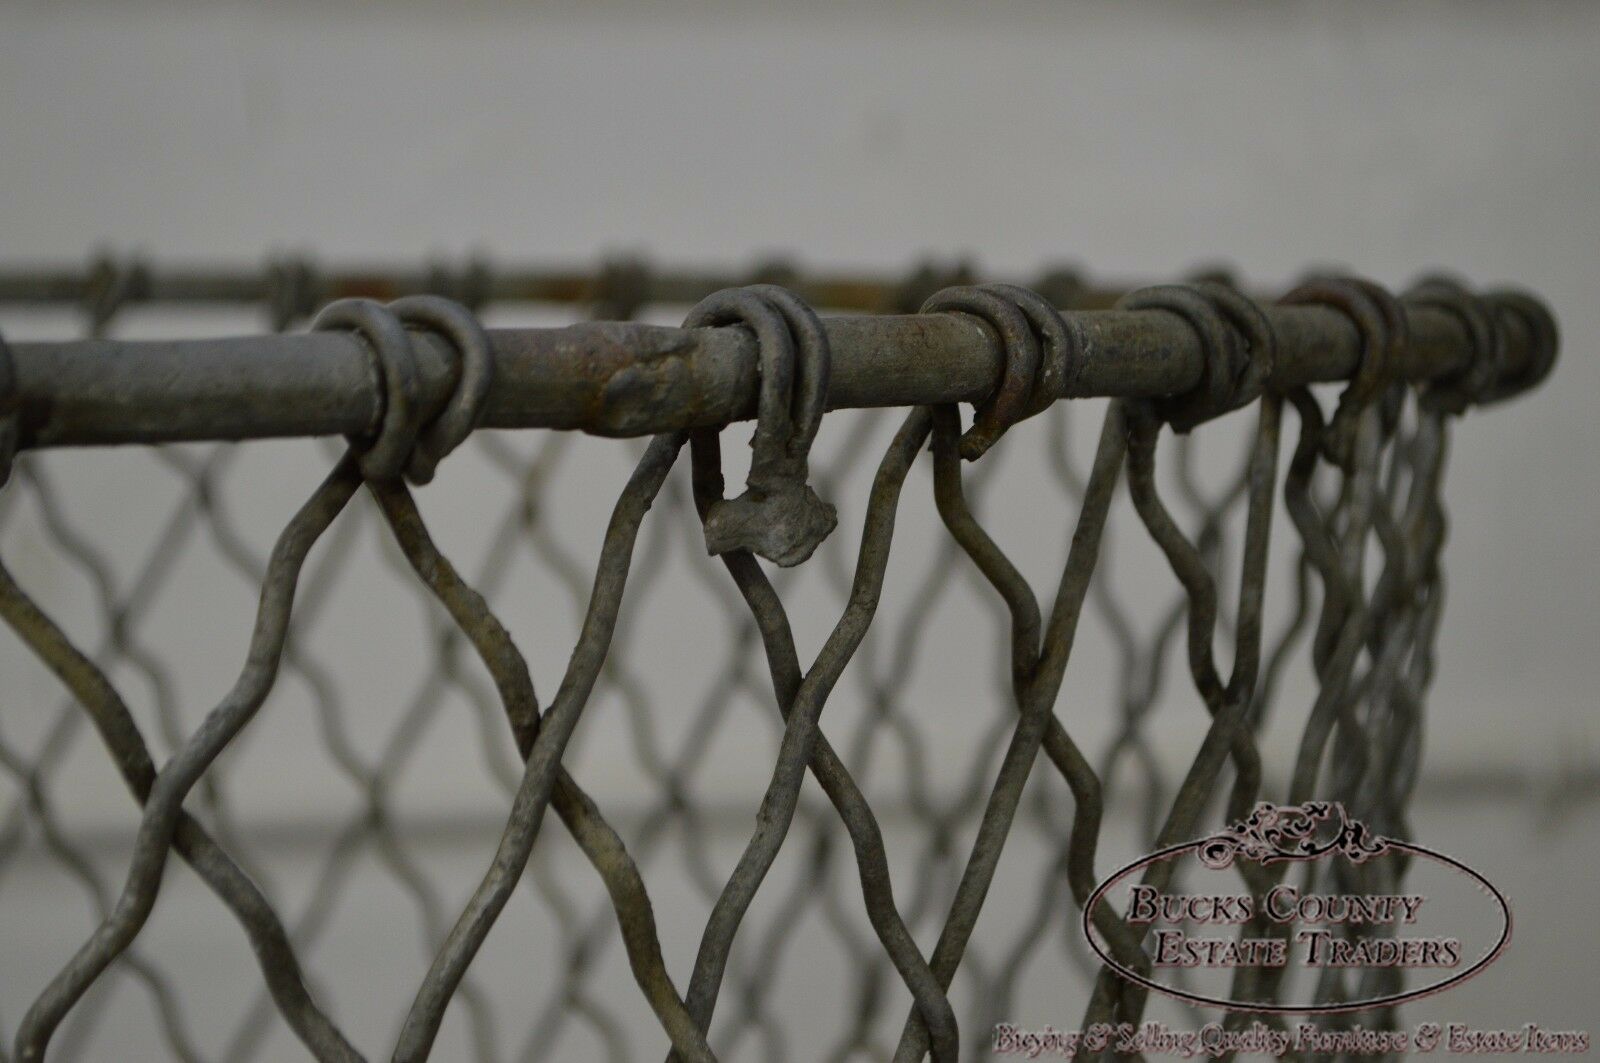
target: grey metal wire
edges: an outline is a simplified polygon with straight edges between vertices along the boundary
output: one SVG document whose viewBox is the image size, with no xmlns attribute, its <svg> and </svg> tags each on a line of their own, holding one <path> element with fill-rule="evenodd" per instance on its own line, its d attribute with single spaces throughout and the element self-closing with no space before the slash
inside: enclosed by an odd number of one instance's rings
<svg viewBox="0 0 1600 1063">
<path fill-rule="evenodd" d="M 70 694 L 32 751 L 0 737 L 0 766 L 17 784 L 0 826 L 0 876 L 35 847 L 89 894 L 97 926 L 16 1027 L 16 1060 L 78 1056 L 117 978 L 144 985 L 173 1059 L 209 1059 L 185 1006 L 183 978 L 143 953 L 140 938 L 175 852 L 234 915 L 257 958 L 262 990 L 213 1040 L 218 1059 L 258 1059 L 278 1018 L 316 1059 L 361 1059 L 330 1004 L 352 988 L 323 986 L 306 958 L 322 947 L 359 861 L 369 860 L 408 898 L 431 963 L 398 1030 L 394 1059 L 427 1058 L 455 1000 L 478 1059 L 551 1059 L 576 1022 L 609 1058 L 638 1058 L 613 985 L 598 981 L 608 943 L 617 939 L 672 1059 L 809 1057 L 952 1060 L 981 1052 L 989 1026 L 1011 1014 L 1022 972 L 1052 959 L 1095 976 L 1085 1021 L 1139 1021 L 1144 990 L 1095 965 L 1067 929 L 1103 871 L 1098 839 L 1119 779 L 1134 771 L 1141 833 L 1156 846 L 1196 836 L 1208 814 L 1240 818 L 1280 775 L 1290 802 L 1327 794 L 1384 833 L 1406 834 L 1442 607 L 1443 473 L 1452 416 L 1538 381 L 1554 352 L 1536 307 L 1486 303 L 1454 284 L 1430 279 L 1398 302 L 1367 283 L 1319 279 L 1289 296 L 1346 313 L 1366 344 L 1354 382 L 1329 420 L 1311 390 L 1270 391 L 1273 328 L 1257 305 L 1216 280 L 1134 292 L 1127 305 L 1175 313 L 1197 336 L 1205 365 L 1191 394 L 1108 402 L 1091 467 L 1081 474 L 1068 453 L 1070 403 L 1054 402 L 1082 369 L 1087 340 L 1057 309 L 1104 305 L 1106 295 L 1059 271 L 1036 285 L 972 287 L 968 267 L 923 266 L 899 284 L 868 286 L 764 268 L 756 286 L 708 305 L 698 324 L 754 328 L 763 361 L 758 460 L 747 491 L 759 536 L 728 536 L 716 527 L 723 487 L 717 429 L 660 434 L 639 452 L 592 569 L 551 528 L 543 502 L 567 461 L 570 435 L 550 433 L 529 456 L 492 433 L 476 449 L 508 483 L 506 508 L 468 580 L 441 552 L 399 472 L 420 483 L 471 432 L 492 385 L 488 341 L 470 314 L 501 290 L 482 263 L 393 282 L 400 305 L 346 304 L 318 320 L 368 336 L 385 403 L 382 424 L 355 440 L 262 558 L 226 498 L 237 445 L 157 453 L 182 490 L 158 545 L 128 580 L 61 507 L 46 456 L 24 454 L 0 502 L 0 522 L 30 499 L 55 551 L 88 579 L 105 623 L 104 646 L 88 652 L 1 566 L 0 617 Z M 975 315 L 998 343 L 1004 379 L 965 435 L 955 406 L 912 408 L 879 453 L 854 557 L 815 506 L 846 491 L 886 420 L 860 411 L 833 461 L 806 462 L 827 390 L 826 333 L 800 300 L 772 280 L 861 309 Z M 292 918 L 229 783 L 228 759 L 282 673 L 309 691 L 328 756 L 361 797 L 328 846 Z M 381 528 L 394 577 L 424 585 L 433 651 L 375 758 L 357 752 L 338 663 L 313 633 L 368 525 Z M 486 771 L 509 802 L 499 845 L 458 915 L 407 831 L 393 794 L 452 695 L 469 704 Z M 262 589 L 255 630 L 238 682 L 196 729 L 183 727 L 168 660 L 140 640 L 140 627 L 173 567 L 202 528 L 227 567 Z M 940 602 L 963 587 L 994 620 L 997 711 L 941 793 L 908 685 Z M 1049 473 L 1078 516 L 1050 610 L 977 513 L 1010 427 L 1034 414 L 1048 420 Z M 732 639 L 695 668 L 711 685 L 670 722 L 656 684 L 631 663 L 625 602 L 652 596 L 677 542 L 689 549 L 682 566 L 736 624 Z M 753 833 L 732 865 L 711 852 L 713 812 L 694 796 L 712 738 L 739 701 L 763 703 L 779 741 Z M 91 723 L 142 813 L 120 897 L 51 807 L 83 720 Z M 493 609 L 521 549 L 552 576 L 583 619 L 566 675 L 542 711 L 524 653 Z M 522 882 L 560 929 L 538 962 L 554 973 L 551 995 L 509 1019 L 470 968 Z M 1117 655 L 1114 740 L 1097 760 L 1081 748 L 1061 692 L 1080 619 L 1100 623 Z M 572 774 L 581 722 L 614 697 L 627 717 L 606 740 L 630 749 L 658 799 L 627 825 Z M 903 495 L 924 449 L 931 449 L 932 497 L 946 532 L 892 632 L 877 630 Z M 1124 484 L 1142 530 L 1172 570 L 1177 598 L 1146 630 L 1108 577 L 1128 532 L 1106 533 Z M 1465 370 L 1445 382 L 1408 384 L 1394 375 L 1409 307 L 1455 315 L 1474 344 Z M 782 971 L 811 920 L 848 961 L 848 994 L 824 1021 L 787 1010 Z M 675 835 L 687 878 L 709 913 L 692 968 L 669 964 L 648 886 Z M 1295 711 L 1273 697 L 1307 635 L 1317 689 L 1292 771 L 1268 771 L 1255 740 L 1267 721 Z M 1154 709 L 1174 696 L 1164 677 L 1182 633 L 1191 685 L 1175 699 L 1208 715 L 1205 736 L 1181 782 L 1166 779 Z M 662 290 L 681 299 L 709 282 L 656 277 L 638 263 L 613 263 L 577 288 L 605 319 L 634 317 Z M 987 941 L 978 921 L 1020 834 L 1034 834 L 1047 853 L 1015 934 Z M 125 305 L 163 290 L 159 272 L 104 258 L 80 294 L 92 335 L 104 335 Z M 1239 409 L 1256 421 L 1244 462 L 1217 493 L 1201 488 L 1190 432 Z M 262 297 L 275 328 L 295 325 L 329 292 L 309 263 L 280 263 L 260 292 L 234 277 L 214 291 Z M 447 414 L 422 424 L 412 349 L 418 329 L 439 335 L 462 358 Z M 1269 528 L 1280 490 L 1299 549 L 1287 618 L 1274 634 L 1264 630 Z M 811 663 L 804 663 L 786 603 L 811 580 L 834 589 L 844 606 Z M 539 854 L 544 811 L 553 808 L 607 896 L 590 904 Z M 1502 379 L 1502 315 L 1511 312 L 1543 345 L 1515 380 Z M 154 753 L 113 677 L 131 668 L 149 689 L 165 763 Z M 1103 905 L 1095 925 L 1125 964 L 1147 966 L 1139 936 Z M 884 831 L 891 804 L 919 835 L 912 863 L 897 865 Z M 1326 1001 L 1391 989 L 1392 971 L 1356 985 L 1330 973 L 1318 990 Z M 905 764 L 903 797 L 892 801 L 873 780 L 888 748 Z M 1393 889 L 1391 865 L 1343 870 L 1340 886 Z M 1284 476 L 1278 476 L 1279 421 L 1286 401 L 1301 431 Z M 822 728 L 823 708 L 846 699 L 861 709 L 849 736 Z M 62 289 L 4 277 L 6 293 L 55 297 Z M 768 556 L 802 568 L 769 574 L 747 548 L 777 543 Z M 1179 513 L 1156 480 L 1170 447 Z M 702 524 L 725 573 L 700 556 Z M 779 855 L 798 853 L 799 871 L 775 876 Z M 799 511 L 803 548 L 780 526 Z M 1219 636 L 1233 647 L 1226 675 L 1216 660 Z M 344 512 L 364 484 L 375 505 Z M 671 476 L 686 448 L 692 483 Z M 1246 988 L 1264 1001 L 1276 988 L 1261 978 Z M 545 290 L 525 275 L 506 291 Z M 1383 571 L 1364 569 L 1375 542 Z"/>
</svg>

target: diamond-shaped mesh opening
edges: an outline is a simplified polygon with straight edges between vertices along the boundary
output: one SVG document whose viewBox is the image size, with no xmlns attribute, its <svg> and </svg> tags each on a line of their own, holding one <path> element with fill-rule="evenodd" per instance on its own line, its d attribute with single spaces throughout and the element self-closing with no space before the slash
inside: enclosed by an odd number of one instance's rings
<svg viewBox="0 0 1600 1063">
<path fill-rule="evenodd" d="M 798 569 L 735 568 L 707 555 L 688 468 L 694 439 L 606 440 L 562 432 L 479 431 L 426 490 L 360 490 L 339 442 L 308 440 L 25 454 L 0 501 L 5 617 L 19 637 L 0 641 L 0 909 L 8 913 L 0 1027 L 59 1058 L 271 1059 L 359 1051 L 493 1060 L 632 1059 L 673 1048 L 692 1059 L 859 1059 L 978 1053 L 996 1024 L 1084 1009 L 1087 1020 L 1135 1020 L 1170 1006 L 1102 968 L 1078 930 L 1086 886 L 1154 845 L 1200 836 L 1267 799 L 1333 798 L 1380 832 L 1404 836 L 1439 608 L 1445 415 L 1399 383 L 1355 420 L 1343 462 L 1329 461 L 1324 393 L 1274 393 L 1180 438 L 1140 401 L 1072 400 L 1018 425 L 979 463 L 956 461 L 954 410 L 837 410 L 824 417 L 809 481 L 838 511 L 839 529 Z M 294 601 L 289 633 L 263 643 L 278 668 L 260 708 L 199 774 L 181 806 L 193 822 L 149 835 L 171 859 L 151 875 L 139 812 L 92 721 L 124 705 L 157 766 L 202 741 L 201 722 L 236 682 L 263 586 Z M 487 670 L 473 644 L 523 660 L 547 719 L 575 718 L 570 737 L 532 771 L 556 782 L 531 799 L 507 715 L 506 674 Z M 259 327 L 259 314 L 204 310 L 101 315 L 98 331 L 154 337 Z M 502 911 L 487 919 L 474 898 L 499 842 L 553 803 Z M 789 711 L 821 716 L 816 738 L 778 712 L 787 637 L 806 680 Z M 413 570 L 441 557 L 460 575 L 454 619 Z M 11 335 L 66 336 L 74 322 L 44 309 L 14 314 Z M 491 326 L 560 323 L 559 312 L 509 303 L 482 311 Z M 301 566 L 268 560 L 287 524 L 317 538 Z M 744 479 L 746 425 L 722 432 L 729 483 Z M 1317 998 L 1334 1002 L 1375 988 L 1329 976 Z M 259 890 L 257 917 L 240 920 L 237 911 L 242 881 Z M 282 925 L 285 948 L 264 947 L 263 910 Z M 127 914 L 128 896 L 160 887 L 149 914 Z M 594 679 L 588 696 L 557 692 L 564 676 Z M 95 970 L 63 968 L 80 941 Z M 610 637 L 603 654 L 572 649 L 597 633 Z M 644 320 L 677 321 L 673 307 L 644 306 Z M 463 952 L 461 927 L 492 930 Z M 654 498 L 633 539 L 632 505 Z M 617 619 L 584 617 L 609 600 Z"/>
</svg>

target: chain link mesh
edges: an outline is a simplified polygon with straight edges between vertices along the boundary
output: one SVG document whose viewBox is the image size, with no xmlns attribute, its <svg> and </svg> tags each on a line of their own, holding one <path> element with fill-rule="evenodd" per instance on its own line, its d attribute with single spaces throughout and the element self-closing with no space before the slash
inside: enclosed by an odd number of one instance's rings
<svg viewBox="0 0 1600 1063">
<path fill-rule="evenodd" d="M 136 471 L 84 476 L 99 454 L 23 454 L 0 501 L 0 612 L 16 637 L 0 730 L 0 906 L 20 912 L 33 890 L 78 892 L 83 945 L 70 958 L 57 934 L 6 966 L 0 1008 L 18 1059 L 104 1057 L 142 1007 L 172 1059 L 252 1060 L 305 1050 L 325 1060 L 395 1049 L 395 1058 L 566 1058 L 949 1059 L 981 1056 L 995 1022 L 1082 1007 L 1085 1021 L 1139 1021 L 1147 995 L 1093 960 L 1076 929 L 1082 904 L 1115 857 L 1188 839 L 1270 797 L 1337 800 L 1381 833 L 1406 837 L 1441 606 L 1442 480 L 1451 417 L 1464 403 L 1445 387 L 1392 383 L 1379 368 L 1367 393 L 1359 375 L 1330 419 L 1312 390 L 1240 396 L 1200 414 L 1145 400 L 1056 402 L 968 467 L 955 407 L 828 413 L 808 481 L 839 508 L 841 527 L 805 566 L 768 570 L 742 549 L 708 559 L 700 525 L 724 491 L 717 431 L 667 435 L 643 444 L 480 431 L 440 479 L 471 475 L 473 494 L 432 510 L 397 478 L 364 475 L 360 448 L 314 443 L 150 447 Z M 146 633 L 222 622 L 224 582 L 259 595 L 245 665 L 214 709 L 200 703 L 181 641 Z M 422 633 L 374 658 L 340 602 L 383 582 L 424 600 Z M 1367 363 L 1401 341 L 1394 300 L 1354 282 L 1318 282 L 1298 296 L 1342 307 L 1363 331 Z M 231 977 L 206 980 L 181 923 L 217 901 L 245 933 Z M 299 822 L 274 821 L 272 775 L 293 762 L 340 779 L 343 797 Z M 120 474 L 168 509 L 142 531 L 84 523 L 85 491 L 117 491 Z M 259 489 L 277 463 L 330 471 L 270 541 Z M 86 310 L 91 334 L 106 335 L 142 275 L 107 264 Z M 967 267 L 925 267 L 908 276 L 879 309 L 913 313 L 935 290 L 973 280 Z M 89 778 L 106 757 L 143 810 L 97 823 Z M 282 270 L 266 312 L 286 329 L 314 310 L 307 270 Z M 609 268 L 596 317 L 650 316 L 633 271 Z M 560 518 L 619 480 L 618 451 L 635 460 L 600 536 Z M 1139 935 L 1102 905 L 1096 927 L 1130 966 L 1148 965 Z M 1317 999 L 1336 1002 L 1392 990 L 1393 968 L 1357 985 L 1330 968 Z M 1344 889 L 1394 891 L 1394 863 L 1332 866 Z M 482 311 L 491 287 L 481 267 L 471 286 L 435 269 L 427 286 Z M 1198 291 L 1225 311 L 1229 290 L 1213 278 L 1163 298 L 1180 314 Z M 1471 316 L 1472 298 L 1436 281 L 1412 294 Z M 1065 309 L 1082 285 L 1056 273 L 1036 289 Z M 479 803 L 458 814 L 429 805 L 457 782 Z M 362 944 L 415 934 L 417 952 L 361 955 Z M 1280 434 L 1286 404 L 1299 429 L 1280 475 Z M 300 729 L 251 736 L 296 709 Z M 373 907 L 367 938 L 340 935 Z"/>
</svg>

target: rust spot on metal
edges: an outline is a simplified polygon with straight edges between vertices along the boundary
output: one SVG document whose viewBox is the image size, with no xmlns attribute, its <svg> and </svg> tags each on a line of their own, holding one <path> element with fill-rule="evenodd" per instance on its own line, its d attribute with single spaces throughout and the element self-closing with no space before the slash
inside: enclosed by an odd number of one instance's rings
<svg viewBox="0 0 1600 1063">
<path fill-rule="evenodd" d="M 604 434 L 634 435 L 647 433 L 665 410 L 697 410 L 702 402 L 687 355 L 693 351 L 694 341 L 689 335 L 678 330 L 648 329 L 622 324 L 600 323 L 590 327 L 607 341 L 616 357 L 595 361 L 603 374 L 594 415 L 598 431 Z"/>
</svg>

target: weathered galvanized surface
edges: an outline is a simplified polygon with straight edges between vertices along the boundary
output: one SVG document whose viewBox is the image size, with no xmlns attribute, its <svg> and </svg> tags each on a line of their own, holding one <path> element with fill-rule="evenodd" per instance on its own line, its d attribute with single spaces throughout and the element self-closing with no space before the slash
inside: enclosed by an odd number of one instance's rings
<svg viewBox="0 0 1600 1063">
<path fill-rule="evenodd" d="M 1335 798 L 1379 832 L 1401 835 L 1417 772 L 1441 601 L 1442 475 L 1454 416 L 1537 383 L 1555 360 L 1555 324 L 1537 302 L 1516 294 L 1483 298 L 1434 280 L 1398 300 L 1365 281 L 1321 280 L 1263 308 L 1214 283 L 1143 290 L 1126 298 L 1141 309 L 1053 310 L 1076 299 L 997 286 L 946 290 L 916 314 L 815 318 L 790 296 L 752 289 L 699 308 L 686 330 L 614 322 L 479 334 L 462 307 L 335 305 L 313 333 L 215 342 L 15 344 L 12 403 L 25 447 L 342 433 L 354 440 L 262 559 L 231 551 L 261 590 L 251 643 L 234 685 L 159 769 L 106 664 L 79 646 L 0 565 L 0 617 L 73 696 L 54 735 L 87 717 L 142 811 L 123 885 L 116 898 L 66 838 L 38 783 L 60 769 L 66 737 L 29 758 L 0 741 L 0 763 L 29 783 L 4 823 L 33 823 L 103 903 L 99 925 L 20 1019 L 15 1058 L 36 1061 L 52 1043 L 71 1055 L 69 1015 L 93 1013 L 111 971 L 131 970 L 157 1003 L 174 1057 L 197 1058 L 171 979 L 137 950 L 174 852 L 237 919 L 261 969 L 262 996 L 228 1044 L 228 1058 L 250 1058 L 274 1009 L 317 1059 L 363 1058 L 303 976 L 301 961 L 324 933 L 320 917 L 287 922 L 237 856 L 226 806 L 206 786 L 215 762 L 253 722 L 284 668 L 319 684 L 292 633 L 291 605 L 313 612 L 327 597 L 301 566 L 365 485 L 411 574 L 448 615 L 437 673 L 456 675 L 454 654 L 470 646 L 492 679 L 493 734 L 514 753 L 502 839 L 452 927 L 393 826 L 384 763 L 366 767 L 329 728 L 331 758 L 365 796 L 312 895 L 338 891 L 343 860 L 370 841 L 417 904 L 436 952 L 400 1028 L 394 1059 L 426 1058 L 453 1000 L 465 1005 L 480 1056 L 494 1057 L 494 1023 L 468 970 L 522 878 L 549 808 L 578 845 L 606 895 L 584 922 L 564 900 L 563 987 L 530 1026 L 522 1058 L 547 1057 L 563 1023 L 588 1022 L 608 1044 L 616 1033 L 582 988 L 608 926 L 618 927 L 632 973 L 674 1059 L 709 1060 L 772 1020 L 771 970 L 829 863 L 820 839 L 756 970 L 735 972 L 733 945 L 794 824 L 844 826 L 875 944 L 850 941 L 858 1011 L 804 1022 L 833 1052 L 948 1061 L 979 1048 L 1060 903 L 1082 905 L 1096 882 L 1096 853 L 1112 775 L 1138 764 L 1153 843 L 1191 838 L 1209 807 L 1239 818 L 1268 785 L 1256 738 L 1282 669 L 1306 641 L 1319 692 L 1287 776 L 1289 800 Z M 745 642 L 768 672 L 761 692 L 784 725 L 753 833 L 727 876 L 700 865 L 711 909 L 691 971 L 669 971 L 640 866 L 663 825 L 678 817 L 692 839 L 699 824 L 689 787 L 704 740 L 679 761 L 650 760 L 662 797 L 638 836 L 624 839 L 562 759 L 604 671 L 627 666 L 619 619 L 645 514 L 653 504 L 703 531 L 730 578 L 717 586 L 729 608 L 749 612 Z M 930 448 L 933 495 L 949 539 L 918 594 L 936 596 L 965 561 L 1005 615 L 1008 665 L 994 774 L 973 770 L 954 811 L 917 807 L 928 840 L 916 874 L 894 886 L 877 815 L 852 771 L 859 758 L 821 733 L 820 715 L 879 614 L 903 487 Z M 497 568 L 474 590 L 438 550 L 401 474 L 420 484 L 476 424 L 653 436 L 616 503 L 592 575 L 558 557 L 550 563 L 579 588 L 592 578 L 580 632 L 561 684 L 541 711 L 523 653 L 487 601 Z M 1020 417 L 1057 414 L 1082 395 L 1110 396 L 1090 469 L 1078 476 L 1055 438 L 1051 465 L 1078 518 L 1048 609 L 968 504 L 968 463 Z M 845 605 L 810 665 L 801 662 L 782 590 L 744 545 L 797 562 L 825 535 L 814 506 L 788 527 L 795 492 L 826 500 L 837 469 L 811 474 L 807 454 L 824 406 L 910 406 L 872 478 L 855 560 L 802 568 L 842 583 Z M 959 1022 L 950 998 L 995 876 L 1039 755 L 1072 804 L 1041 816 L 1054 856 L 1028 928 L 985 973 L 975 1020 Z M 1082 616 L 1093 607 L 1107 624 L 1124 666 L 1123 731 L 1107 757 L 1091 765 L 1056 706 Z M 1134 633 L 1100 573 L 1109 509 L 1121 483 L 1178 588 L 1153 641 Z M 1172 515 L 1158 457 L 1167 424 L 1204 433 L 1208 420 L 1234 410 L 1254 419 L 1250 450 L 1220 497 L 1196 489 L 1186 437 L 1174 442 L 1177 489 L 1202 520 L 1192 535 Z M 1181 630 L 1204 738 L 1172 796 L 1150 761 L 1148 715 L 1167 650 Z M 133 642 L 144 597 L 116 598 L 98 556 L 55 510 L 36 455 L 22 455 L 16 479 L 38 497 L 48 524 L 103 594 L 113 653 L 160 677 Z M 715 526 L 725 502 L 717 427 L 757 417 L 749 525 L 776 524 L 781 534 L 743 539 Z M 1294 605 L 1283 629 L 1265 632 L 1266 557 L 1280 490 L 1301 555 Z M 1103 969 L 1085 1006 L 1088 1021 L 1139 1022 L 1145 993 Z M 127 300 L 164 292 L 162 274 L 111 274 L 88 302 L 98 332 Z M 1147 966 L 1138 934 L 1107 905 L 1094 911 L 1097 928 L 1130 969 Z M 248 278 L 190 276 L 169 283 L 189 297 L 272 297 Z M 620 298 L 619 278 L 550 282 L 570 299 L 615 297 L 624 313 L 673 286 Z M 208 460 L 170 457 L 193 485 L 183 513 L 216 516 L 210 481 Z M 337 284 L 390 295 L 430 286 L 461 299 L 465 280 L 345 278 Z M 520 469 L 512 535 L 532 526 L 538 469 Z M 662 487 L 687 449 L 693 502 L 676 510 Z M 25 297 L 85 299 L 83 286 L 0 280 Z M 867 727 L 915 735 L 916 722 L 886 703 Z M 1330 417 L 1306 384 L 1351 378 Z M 798 797 L 809 773 L 833 806 L 807 816 Z M 1299 436 L 1280 476 L 1283 409 L 1295 412 Z M 429 717 L 407 713 L 391 740 L 404 749 Z M 923 275 L 864 291 L 873 298 L 930 286 Z M 713 711 L 744 680 L 730 667 L 707 703 Z M 1360 868 L 1361 889 L 1394 892 L 1399 882 Z M 910 1003 L 898 1022 L 885 988 L 895 976 Z M 130 584 L 145 594 L 163 571 L 160 555 Z M 928 610 L 921 598 L 900 641 L 913 645 Z M 969 849 L 953 843 L 957 816 L 977 820 Z M 977 428 L 963 435 L 956 402 L 978 404 Z M 942 901 L 926 888 L 938 869 L 956 885 Z M 1329 976 L 1327 998 L 1348 996 L 1346 980 Z M 473 303 L 499 291 L 480 276 Z M 311 308 L 280 298 L 285 319 Z M 1213 645 L 1232 643 L 1226 675 Z M 925 952 L 912 927 L 937 932 Z"/>
<path fill-rule="evenodd" d="M 13 344 L 20 396 L 22 448 L 352 434 L 374 430 L 383 407 L 365 344 L 352 334 L 308 333 L 209 340 L 155 341 L 98 340 Z M 756 343 L 745 330 L 676 328 L 598 321 L 551 329 L 489 330 L 497 385 L 486 401 L 486 427 L 575 429 L 610 436 L 635 436 L 722 424 L 755 416 L 758 380 Z M 834 365 L 827 401 L 830 409 L 984 401 L 1000 377 L 1000 351 L 992 330 L 968 314 L 824 317 Z M 1159 397 L 1182 393 L 1199 382 L 1202 347 L 1193 329 L 1171 313 L 1148 310 L 1069 312 L 1087 339 L 1085 365 L 1069 396 Z M 1275 307 L 1268 310 L 1280 352 L 1270 385 L 1275 389 L 1348 378 L 1361 356 L 1356 329 L 1336 311 L 1319 307 Z M 1415 382 L 1461 372 L 1471 355 L 1466 327 L 1456 315 L 1421 304 L 1407 309 L 1410 337 L 1398 375 Z M 446 341 L 425 333 L 415 339 L 421 406 L 441 409 L 451 393 L 453 366 Z M 1520 374 L 1538 360 L 1541 344 L 1528 313 L 1502 306 L 1494 317 L 1504 338 L 1506 375 Z"/>
</svg>

